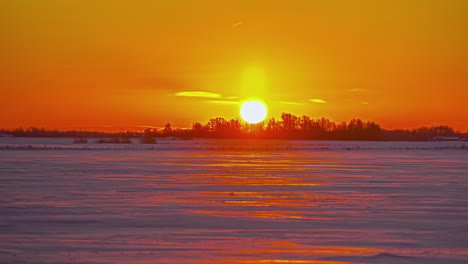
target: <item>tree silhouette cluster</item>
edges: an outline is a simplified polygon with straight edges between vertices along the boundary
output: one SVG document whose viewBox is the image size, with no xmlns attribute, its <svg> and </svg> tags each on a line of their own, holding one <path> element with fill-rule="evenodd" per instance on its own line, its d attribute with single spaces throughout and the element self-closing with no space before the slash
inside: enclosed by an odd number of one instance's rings
<svg viewBox="0 0 468 264">
<path fill-rule="evenodd" d="M 422 141 L 433 140 L 438 137 L 466 137 L 467 135 L 455 131 L 449 126 L 422 127 L 414 130 L 388 130 L 382 129 L 376 122 L 364 121 L 357 119 L 353 119 L 347 123 L 346 122 L 336 123 L 325 118 L 313 119 L 305 115 L 299 117 L 289 113 L 283 113 L 279 119 L 272 118 L 268 120 L 255 124 L 249 124 L 236 119 L 227 120 L 221 117 L 210 119 L 205 125 L 198 122 L 192 124 L 192 129 L 172 129 L 169 122 L 163 129 L 148 129 L 144 131 L 145 135 L 150 135 L 156 137 L 162 137 L 173 136 L 183 138 L 251 138 L 278 139 L 326 140 L 362 140 L 385 141 L 400 141 L 404 140 L 413 141 Z"/>
<path fill-rule="evenodd" d="M 19 128 L 11 130 L 5 130 L 0 129 L 0 134 L 13 136 L 18 137 L 53 137 L 76 138 L 123 138 L 134 137 L 139 135 L 139 133 L 125 132 L 112 133 L 106 132 L 84 131 L 69 131 L 49 130 L 42 128 L 31 127 L 26 129 L 22 128 Z"/>
<path fill-rule="evenodd" d="M 139 137 L 146 142 L 152 142 L 154 138 L 173 137 L 181 139 L 202 138 L 248 138 L 281 139 L 322 140 L 361 140 L 384 141 L 423 141 L 434 140 L 440 137 L 467 138 L 468 134 L 457 133 L 449 126 L 422 127 L 417 129 L 409 130 L 385 130 L 374 122 L 353 119 L 348 122 L 336 123 L 325 118 L 313 119 L 306 115 L 298 116 L 288 113 L 283 113 L 279 119 L 272 118 L 256 124 L 251 124 L 235 119 L 227 120 L 221 117 L 211 119 L 205 124 L 194 122 L 191 129 L 172 128 L 171 124 L 167 123 L 163 128 L 149 128 L 137 133 L 131 132 L 108 133 L 100 132 L 67 131 L 63 132 L 55 130 L 51 131 L 36 128 L 7 130 L 0 130 L 0 134 L 7 134 L 15 136 L 32 137 L 71 137 L 122 138 Z"/>
</svg>

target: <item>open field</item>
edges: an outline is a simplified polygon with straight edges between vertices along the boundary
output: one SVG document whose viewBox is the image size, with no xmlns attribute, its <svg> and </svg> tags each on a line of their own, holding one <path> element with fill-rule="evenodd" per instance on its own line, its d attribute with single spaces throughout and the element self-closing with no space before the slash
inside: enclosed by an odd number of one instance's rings
<svg viewBox="0 0 468 264">
<path fill-rule="evenodd" d="M 156 145 L 130 144 L 72 144 L 72 139 L 0 138 L 0 263 L 300 263 L 468 263 L 468 144 L 461 142 L 360 142 L 314 141 L 227 140 L 159 140 Z"/>
</svg>

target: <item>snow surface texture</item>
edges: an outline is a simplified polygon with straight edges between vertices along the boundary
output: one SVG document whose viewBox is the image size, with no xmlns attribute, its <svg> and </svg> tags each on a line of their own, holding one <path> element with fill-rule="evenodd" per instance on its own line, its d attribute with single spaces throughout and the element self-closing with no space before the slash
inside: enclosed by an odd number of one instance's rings
<svg viewBox="0 0 468 264">
<path fill-rule="evenodd" d="M 238 140 L 161 140 L 155 145 L 72 144 L 70 139 L 0 138 L 0 263 L 320 263 L 333 264 L 356 263 L 468 263 L 468 151 L 462 142 L 373 142 Z"/>
</svg>

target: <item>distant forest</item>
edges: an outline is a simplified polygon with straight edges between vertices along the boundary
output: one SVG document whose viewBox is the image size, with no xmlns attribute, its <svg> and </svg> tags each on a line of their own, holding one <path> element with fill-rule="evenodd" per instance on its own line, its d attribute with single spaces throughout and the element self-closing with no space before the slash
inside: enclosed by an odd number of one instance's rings
<svg viewBox="0 0 468 264">
<path fill-rule="evenodd" d="M 426 141 L 452 139 L 468 140 L 468 133 L 455 132 L 450 126 L 423 127 L 411 130 L 398 129 L 394 130 L 382 129 L 376 122 L 365 121 L 354 119 L 348 122 L 336 123 L 325 118 L 313 119 L 305 115 L 300 117 L 284 112 L 279 120 L 274 118 L 255 124 L 251 124 L 235 119 L 227 120 L 220 117 L 211 119 L 205 124 L 194 122 L 191 129 L 172 128 L 171 124 L 167 123 L 163 128 L 154 129 L 148 128 L 138 132 L 129 131 L 116 133 L 50 130 L 35 128 L 7 130 L 0 130 L 0 134 L 4 136 L 29 137 L 62 137 L 85 138 L 128 138 L 132 137 L 149 138 L 174 137 L 182 139 L 199 138 L 243 138 L 321 140 L 359 140 L 382 141 Z"/>
</svg>

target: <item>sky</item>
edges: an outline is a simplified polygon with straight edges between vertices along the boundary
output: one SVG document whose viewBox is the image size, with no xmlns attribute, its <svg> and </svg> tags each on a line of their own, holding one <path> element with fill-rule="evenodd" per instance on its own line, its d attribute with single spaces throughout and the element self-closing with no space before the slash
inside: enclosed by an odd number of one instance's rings
<svg viewBox="0 0 468 264">
<path fill-rule="evenodd" d="M 325 117 L 337 122 L 358 118 L 375 121 L 385 128 L 414 128 L 422 126 L 448 125 L 462 131 L 468 131 L 468 115 L 466 109 L 468 98 L 468 18 L 468 1 L 461 0 L 325 1 L 244 1 L 175 0 L 171 1 L 113 1 L 4 0 L 0 7 L 0 128 L 10 128 L 35 126 L 53 129 L 119 129 L 123 127 L 160 127 L 169 122 L 175 127 L 191 127 L 193 122 L 206 122 L 213 117 L 239 118 L 239 107 L 242 102 L 253 99 L 263 101 L 268 107 L 268 116 L 277 118 L 284 112 L 316 118 Z"/>
</svg>

